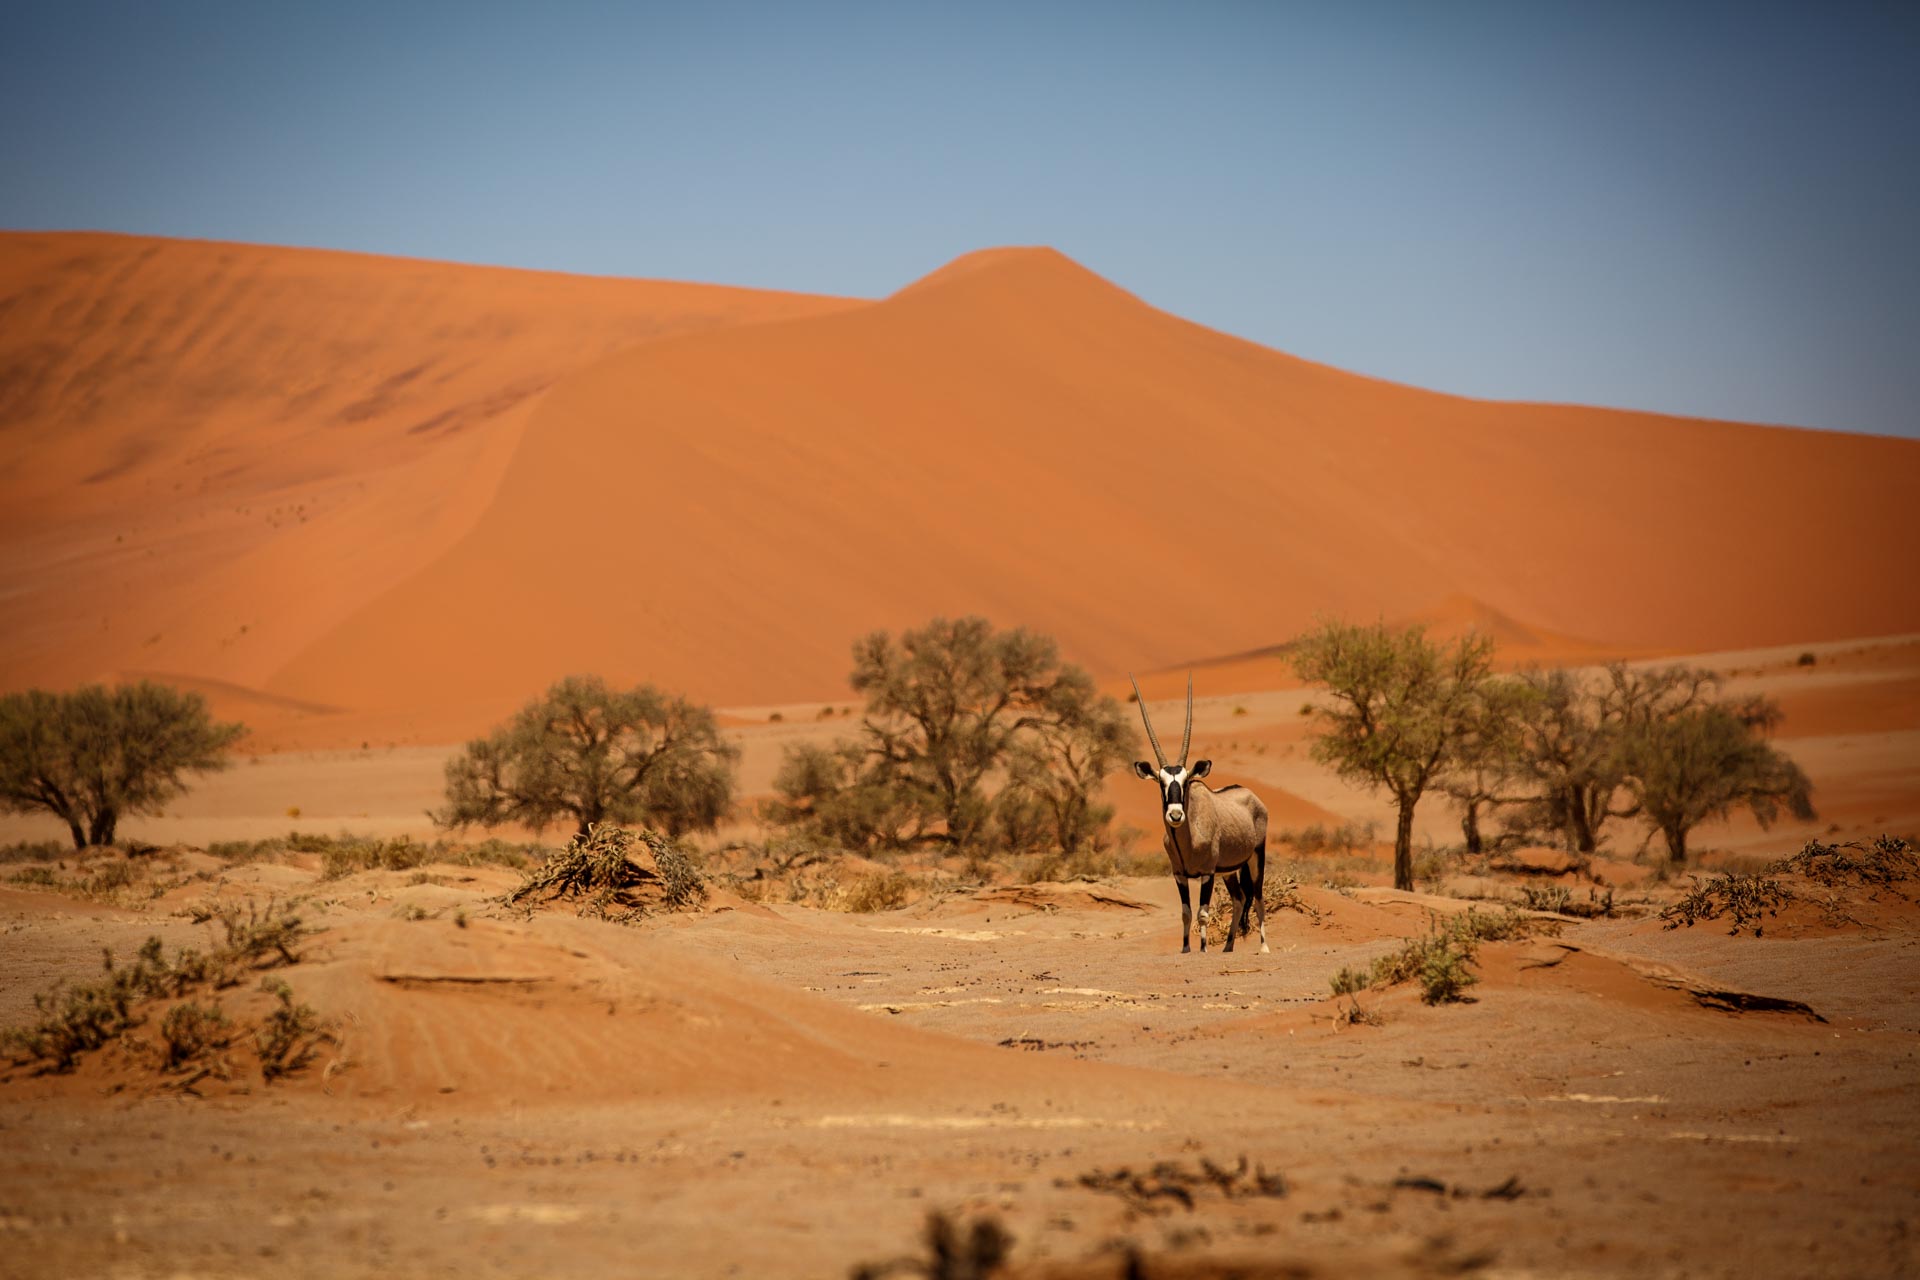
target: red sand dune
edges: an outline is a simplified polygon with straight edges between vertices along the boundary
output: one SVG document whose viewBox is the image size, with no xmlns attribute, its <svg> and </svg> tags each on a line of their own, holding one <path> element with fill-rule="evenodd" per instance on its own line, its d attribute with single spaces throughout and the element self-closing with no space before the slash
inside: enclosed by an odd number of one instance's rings
<svg viewBox="0 0 1920 1280">
<path fill-rule="evenodd" d="M 1900 587 L 1920 558 L 1904 499 L 1920 479 L 1920 443 L 1592 409 L 1465 400 L 1361 378 L 1231 338 L 1157 311 L 1049 249 L 975 253 L 873 304 L 274 250 L 87 237 L 0 239 L 0 279 L 6 286 L 7 515 L 0 587 L 15 604 L 0 652 L 8 685 L 70 682 L 125 668 L 175 672 L 362 714 L 416 713 L 424 731 L 464 734 L 569 670 L 657 682 L 736 705 L 835 695 L 855 635 L 970 611 L 1044 630 L 1103 676 L 1261 649 L 1294 634 L 1317 615 L 1513 619 L 1546 652 L 1579 635 L 1622 649 L 1693 650 L 1920 630 L 1920 600 Z"/>
</svg>

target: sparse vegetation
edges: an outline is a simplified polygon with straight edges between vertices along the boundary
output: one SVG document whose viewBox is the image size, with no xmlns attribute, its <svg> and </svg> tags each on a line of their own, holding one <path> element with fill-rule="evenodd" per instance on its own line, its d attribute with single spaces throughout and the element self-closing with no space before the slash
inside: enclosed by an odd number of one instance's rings
<svg viewBox="0 0 1920 1280">
<path fill-rule="evenodd" d="M 113 1040 L 143 1020 L 137 1008 L 144 1003 L 236 987 L 248 973 L 297 962 L 296 944 L 305 934 L 298 917 L 270 901 L 266 906 L 229 906 L 197 916 L 198 922 L 220 922 L 224 936 L 210 952 L 182 948 L 169 957 L 157 936 L 147 939 L 130 965 L 117 966 L 110 952 L 104 955 L 104 975 L 95 981 L 52 990 L 33 997 L 38 1020 L 0 1033 L 0 1048 L 20 1061 L 40 1063 L 54 1072 L 70 1070 L 83 1055 Z M 193 1058 L 222 1034 L 224 1017 L 217 1005 L 183 1014 L 168 1013 L 161 1026 L 163 1057 L 169 1068 Z"/>
<path fill-rule="evenodd" d="M 1266 1172 L 1264 1165 L 1253 1163 L 1243 1154 L 1231 1168 L 1202 1155 L 1192 1167 L 1180 1161 L 1160 1161 L 1143 1171 L 1124 1166 L 1110 1170 L 1094 1170 L 1081 1175 L 1073 1184 L 1092 1191 L 1118 1196 L 1134 1210 L 1149 1215 L 1161 1215 L 1176 1206 L 1191 1212 L 1201 1198 L 1210 1194 L 1228 1200 L 1255 1198 L 1283 1198 L 1289 1193 L 1284 1177 Z"/>
<path fill-rule="evenodd" d="M 1854 883 L 1886 888 L 1904 881 L 1920 879 L 1920 858 L 1911 842 L 1903 838 L 1883 834 L 1869 843 L 1852 842 L 1828 843 L 1812 839 L 1797 853 L 1774 864 L 1777 871 L 1797 873 L 1812 881 L 1830 887 Z"/>
<path fill-rule="evenodd" d="M 112 844 L 122 815 L 156 813 L 188 788 L 183 776 L 227 768 L 227 754 L 245 728 L 213 721 L 203 697 L 151 682 L 111 687 L 92 685 L 62 695 L 36 690 L 0 696 L 0 812 L 48 812 L 67 824 L 75 848 Z"/>
<path fill-rule="evenodd" d="M 332 843 L 324 850 L 320 875 L 323 880 L 337 879 L 366 870 L 406 870 L 418 867 L 433 860 L 431 848 L 416 845 L 405 836 L 392 840 L 342 840 Z"/>
<path fill-rule="evenodd" d="M 488 738 L 473 740 L 447 767 L 447 806 L 433 817 L 445 827 L 526 825 L 540 831 L 562 819 L 577 823 L 576 834 L 584 837 L 595 824 L 646 822 L 673 836 L 714 827 L 731 806 L 738 749 L 722 738 L 711 710 L 645 684 L 629 691 L 613 691 L 600 678 L 574 676 L 559 681 Z"/>
<path fill-rule="evenodd" d="M 1512 910 L 1490 913 L 1471 908 L 1447 919 L 1431 917 L 1427 934 L 1408 940 L 1399 950 L 1380 955 L 1365 972 L 1344 966 L 1330 981 L 1333 996 L 1352 996 L 1365 989 L 1388 987 L 1410 981 L 1419 983 L 1424 1003 L 1433 1004 L 1463 1000 L 1465 988 L 1479 981 L 1470 968 L 1480 942 L 1523 938 L 1542 931 L 1542 923 Z"/>
<path fill-rule="evenodd" d="M 345 833 L 332 836 L 291 831 L 287 836 L 251 841 L 212 842 L 206 851 L 232 864 L 244 864 L 278 859 L 288 854 L 322 854 L 322 879 L 332 879 L 372 869 L 406 870 L 431 863 L 469 867 L 496 865 L 521 870 L 551 853 L 550 847 L 514 843 L 495 838 L 477 842 L 439 839 L 424 844 L 402 837 L 391 840 Z"/>
</svg>

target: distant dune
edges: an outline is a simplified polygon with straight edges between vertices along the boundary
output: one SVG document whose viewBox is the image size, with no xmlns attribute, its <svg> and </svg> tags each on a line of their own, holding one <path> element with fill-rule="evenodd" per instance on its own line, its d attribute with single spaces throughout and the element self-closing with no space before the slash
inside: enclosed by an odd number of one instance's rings
<svg viewBox="0 0 1920 1280">
<path fill-rule="evenodd" d="M 424 734 L 463 735 L 569 670 L 656 681 L 726 704 L 840 696 L 854 636 L 968 611 L 1045 630 L 1103 676 L 1270 648 L 1326 613 L 1489 625 L 1506 644 L 1552 651 L 1717 649 L 1920 630 L 1920 534 L 1905 507 L 1920 480 L 1920 443 L 1592 409 L 1469 401 L 1350 375 L 1222 335 L 1155 310 L 1047 248 L 973 253 L 877 303 L 551 275 L 302 251 L 91 236 L 0 236 L 0 591 L 10 608 L 0 652 L 7 686 L 68 683 L 119 670 L 162 670 L 370 716 L 409 714 Z"/>
</svg>

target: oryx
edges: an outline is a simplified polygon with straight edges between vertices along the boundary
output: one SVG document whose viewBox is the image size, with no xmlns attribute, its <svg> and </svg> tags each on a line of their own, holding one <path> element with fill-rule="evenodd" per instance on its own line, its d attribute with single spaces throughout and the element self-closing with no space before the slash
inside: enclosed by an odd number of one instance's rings
<svg viewBox="0 0 1920 1280">
<path fill-rule="evenodd" d="M 1167 763 L 1136 682 L 1129 676 L 1158 766 L 1136 761 L 1133 768 L 1140 778 L 1156 781 L 1161 788 L 1164 844 L 1178 885 L 1182 909 L 1183 953 L 1190 951 L 1191 909 L 1188 882 L 1191 877 L 1201 879 L 1199 915 L 1202 953 L 1205 949 L 1214 875 L 1223 874 L 1234 907 L 1225 950 L 1233 951 L 1235 935 L 1245 929 L 1252 906 L 1259 905 L 1260 952 L 1269 952 L 1265 933 L 1264 886 L 1268 816 L 1265 804 L 1249 790 L 1236 784 L 1213 791 L 1199 781 L 1209 775 L 1212 761 L 1203 759 L 1188 765 L 1193 715 L 1192 678 L 1189 674 L 1185 731 L 1178 763 Z"/>
</svg>

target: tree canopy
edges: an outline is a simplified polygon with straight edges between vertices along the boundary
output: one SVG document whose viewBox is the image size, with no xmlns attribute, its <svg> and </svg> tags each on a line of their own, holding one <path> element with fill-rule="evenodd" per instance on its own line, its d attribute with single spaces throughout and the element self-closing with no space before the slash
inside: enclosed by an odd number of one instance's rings
<svg viewBox="0 0 1920 1280">
<path fill-rule="evenodd" d="M 0 808 L 17 812 L 44 810 L 65 821 L 77 848 L 112 843 L 122 815 L 155 813 L 188 788 L 184 775 L 218 770 L 227 766 L 226 752 L 246 732 L 240 724 L 214 722 L 203 696 L 149 681 L 111 687 L 91 685 L 61 695 L 35 689 L 0 697 Z"/>
<path fill-rule="evenodd" d="M 1663 835 L 1673 862 L 1685 862 L 1689 832 L 1702 821 L 1728 817 L 1736 807 L 1745 805 L 1764 829 L 1784 810 L 1805 821 L 1814 818 L 1811 783 L 1799 766 L 1767 742 L 1764 735 L 1779 721 L 1778 707 L 1762 698 L 1740 703 L 1716 702 L 1686 706 L 1669 714 L 1627 725 L 1622 737 L 1621 758 L 1637 814 Z"/>
<path fill-rule="evenodd" d="M 732 805 L 737 748 L 723 740 L 711 710 L 644 684 L 627 691 L 612 690 L 597 676 L 563 678 L 486 738 L 474 740 L 446 766 L 446 807 L 432 816 L 444 826 L 521 824 L 539 830 L 568 819 L 583 836 L 596 822 L 650 823 L 674 836 L 715 826 Z"/>
</svg>

